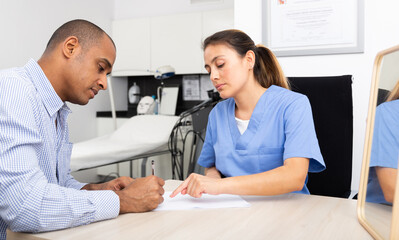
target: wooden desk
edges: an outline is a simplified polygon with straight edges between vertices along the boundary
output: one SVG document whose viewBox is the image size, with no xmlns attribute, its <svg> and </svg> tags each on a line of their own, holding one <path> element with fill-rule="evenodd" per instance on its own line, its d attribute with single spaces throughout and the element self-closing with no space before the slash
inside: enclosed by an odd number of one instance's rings
<svg viewBox="0 0 399 240">
<path fill-rule="evenodd" d="M 213 209 L 178 211 L 166 211 L 142 213 L 124 214 L 112 220 L 104 221 L 69 229 L 38 234 L 14 233 L 8 230 L 6 239 L 119 239 L 238 239 L 373 239 L 358 222 L 356 212 L 356 200 L 298 194 L 287 194 L 279 196 L 260 197 L 254 196 L 243 196 L 250 203 L 252 207 L 246 208 Z M 181 182 L 168 179 L 165 186 L 165 191 L 171 191 Z"/>
<path fill-rule="evenodd" d="M 375 230 L 380 234 L 383 239 L 390 239 L 390 234 L 392 215 L 392 206 L 388 206 L 388 205 L 365 202 L 365 210 L 364 208 L 365 217 L 367 221 L 373 228 Z"/>
</svg>

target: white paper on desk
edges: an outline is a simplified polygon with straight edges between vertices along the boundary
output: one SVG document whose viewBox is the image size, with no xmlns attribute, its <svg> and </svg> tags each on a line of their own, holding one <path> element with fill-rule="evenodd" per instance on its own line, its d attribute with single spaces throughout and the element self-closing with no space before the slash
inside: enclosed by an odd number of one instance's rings
<svg viewBox="0 0 399 240">
<path fill-rule="evenodd" d="M 237 195 L 223 194 L 217 195 L 213 195 L 203 194 L 200 198 L 196 198 L 192 197 L 187 194 L 185 195 L 179 194 L 173 198 L 169 197 L 172 192 L 165 192 L 164 196 L 164 202 L 157 207 L 154 211 L 179 210 L 199 209 L 222 208 L 235 208 L 250 207 L 251 204 L 246 201 Z"/>
</svg>

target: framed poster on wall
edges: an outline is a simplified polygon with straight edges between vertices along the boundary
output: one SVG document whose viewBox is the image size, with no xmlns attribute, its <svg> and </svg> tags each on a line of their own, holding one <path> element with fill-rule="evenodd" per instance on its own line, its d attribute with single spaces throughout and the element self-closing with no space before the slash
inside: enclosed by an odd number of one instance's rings
<svg viewBox="0 0 399 240">
<path fill-rule="evenodd" d="M 358 53 L 364 52 L 364 0 L 262 0 L 262 36 L 264 45 L 271 49 L 278 56 L 289 56 L 308 55 L 331 54 Z"/>
</svg>

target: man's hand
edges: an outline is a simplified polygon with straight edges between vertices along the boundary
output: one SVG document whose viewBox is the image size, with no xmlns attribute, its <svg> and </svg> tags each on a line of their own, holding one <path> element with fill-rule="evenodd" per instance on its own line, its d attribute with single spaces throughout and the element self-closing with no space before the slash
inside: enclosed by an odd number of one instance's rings
<svg viewBox="0 0 399 240">
<path fill-rule="evenodd" d="M 163 185 L 165 184 L 164 180 L 156 176 L 152 175 L 144 178 L 140 178 L 136 179 L 131 183 L 127 186 L 120 190 L 116 192 L 120 199 L 120 213 L 141 212 L 151 211 L 157 207 L 164 200 L 162 196 L 164 193 Z"/>
<path fill-rule="evenodd" d="M 121 177 L 111 180 L 111 181 L 100 184 L 88 184 L 83 187 L 82 190 L 111 190 L 116 191 L 121 190 L 123 189 L 134 181 L 134 179 L 129 177 L 127 177 L 123 176 L 125 177 Z"/>
</svg>

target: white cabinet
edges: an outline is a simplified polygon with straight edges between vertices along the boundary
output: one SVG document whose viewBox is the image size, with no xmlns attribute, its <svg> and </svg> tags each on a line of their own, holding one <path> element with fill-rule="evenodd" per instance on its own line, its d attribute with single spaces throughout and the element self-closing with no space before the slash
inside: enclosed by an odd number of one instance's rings
<svg viewBox="0 0 399 240">
<path fill-rule="evenodd" d="M 118 20 L 113 22 L 112 31 L 112 36 L 117 48 L 117 56 L 113 71 L 113 76 L 127 76 L 150 75 L 146 70 L 155 70 L 159 67 L 165 65 L 170 65 L 175 68 L 176 74 L 192 74 L 205 73 L 203 60 L 202 41 L 208 36 L 220 30 L 233 28 L 234 23 L 233 9 L 189 13 L 125 20 Z"/>
<path fill-rule="evenodd" d="M 151 69 L 150 46 L 150 18 L 137 18 L 139 19 L 122 20 L 114 21 L 112 27 L 112 37 L 117 48 L 117 55 L 112 74 L 114 76 L 150 75 L 147 70 Z"/>
<path fill-rule="evenodd" d="M 202 27 L 202 34 L 201 43 L 209 36 L 219 31 L 234 28 L 234 10 L 232 9 L 226 9 L 224 10 L 219 10 L 203 12 Z M 203 56 L 201 54 L 201 73 L 207 73 L 207 72 L 204 67 L 203 68 L 204 64 Z"/>
<path fill-rule="evenodd" d="M 154 68 L 165 65 L 170 65 L 175 68 L 176 74 L 199 73 L 201 70 L 201 60 L 202 56 L 201 45 L 201 12 L 195 13 L 183 14 L 155 17 L 151 18 L 151 63 Z"/>
<path fill-rule="evenodd" d="M 216 32 L 227 29 L 231 29 L 234 28 L 234 13 L 233 9 L 226 9 L 224 10 L 219 10 L 203 12 L 202 29 L 202 41 L 207 37 L 211 35 Z"/>
</svg>

